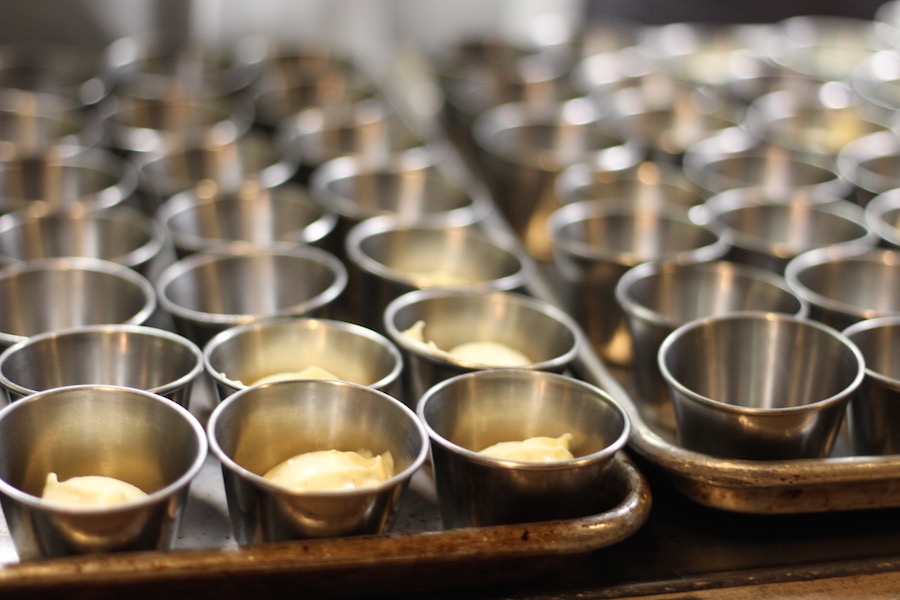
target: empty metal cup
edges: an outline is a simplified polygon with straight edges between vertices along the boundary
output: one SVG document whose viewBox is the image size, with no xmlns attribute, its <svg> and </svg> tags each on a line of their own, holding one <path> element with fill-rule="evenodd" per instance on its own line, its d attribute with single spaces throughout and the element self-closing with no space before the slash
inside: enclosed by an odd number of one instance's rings
<svg viewBox="0 0 900 600">
<path fill-rule="evenodd" d="M 789 197 L 802 191 L 811 196 L 847 197 L 852 189 L 852 184 L 839 175 L 835 168 L 833 158 L 796 151 L 777 145 L 763 142 L 740 129 L 729 129 L 696 143 L 686 151 L 683 162 L 685 175 L 710 196 L 731 189 L 753 187 L 762 188 L 771 197 Z"/>
<path fill-rule="evenodd" d="M 53 146 L 88 147 L 100 143 L 99 128 L 90 123 L 78 103 L 53 95 L 10 88 L 0 90 L 0 157 L 5 160 L 13 157 L 30 156 L 45 154 Z"/>
<path fill-rule="evenodd" d="M 270 188 L 260 188 L 256 182 L 248 182 L 235 192 L 221 191 L 217 186 L 202 184 L 189 191 L 178 194 L 163 202 L 155 213 L 156 220 L 169 234 L 178 258 L 234 242 L 243 242 L 255 246 L 263 247 L 282 242 L 286 243 L 323 245 L 336 226 L 337 216 L 317 204 L 306 189 L 296 184 L 286 183 Z"/>
<path fill-rule="evenodd" d="M 265 317 L 284 316 L 309 316 L 322 314 L 328 305 L 341 295 L 347 285 L 347 271 L 343 264 L 328 252 L 314 247 L 290 246 L 273 246 L 269 248 L 256 248 L 237 243 L 181 258 L 163 269 L 155 283 L 161 308 L 170 314 L 178 331 L 202 347 L 214 335 L 230 327 L 252 322 Z"/>
<path fill-rule="evenodd" d="M 860 138 L 844 146 L 837 156 L 836 161 L 838 173 L 853 186 L 852 198 L 864 208 L 877 195 L 900 187 L 900 139 L 892 132 L 878 132 Z"/>
<path fill-rule="evenodd" d="M 31 394 L 57 387 L 77 385 L 113 385 L 141 389 L 163 396 L 184 407 L 188 407 L 194 383 L 203 371 L 202 353 L 197 346 L 182 336 L 158 328 L 135 325 L 95 325 L 52 331 L 32 336 L 9 347 L 0 356 L 0 383 L 10 399 L 14 401 Z"/>
<path fill-rule="evenodd" d="M 165 230 L 150 217 L 128 206 L 120 205 L 104 209 L 90 209 L 82 205 L 54 208 L 41 202 L 36 202 L 0 217 L 0 255 L 15 261 L 23 261 L 70 256 L 96 258 L 111 261 L 134 269 L 146 277 L 153 266 L 153 261 L 163 252 L 168 242 Z"/>
<path fill-rule="evenodd" d="M 900 188 L 877 195 L 866 207 L 864 219 L 867 225 L 884 243 L 896 249 L 900 249 Z"/>
<path fill-rule="evenodd" d="M 210 447 L 221 463 L 232 526 L 236 540 L 242 544 L 298 539 L 385 533 L 401 497 L 412 476 L 426 460 L 428 451 L 427 435 L 413 412 L 397 400 L 384 393 L 365 386 L 340 381 L 307 379 L 273 383 L 247 388 L 234 393 L 215 408 L 208 423 Z M 263 475 L 278 464 L 301 453 L 332 450 L 345 451 L 369 450 L 375 456 L 390 451 L 394 465 L 392 477 L 375 486 L 336 490 L 289 489 L 270 482 Z"/>
<path fill-rule="evenodd" d="M 730 248 L 726 258 L 742 263 L 762 267 L 782 275 L 789 260 L 808 250 L 839 245 L 852 245 L 861 249 L 873 248 L 877 243 L 877 237 L 866 225 L 863 209 L 843 199 L 828 203 L 810 203 L 774 201 L 745 201 L 737 190 L 730 190 L 728 199 L 723 198 L 721 202 L 709 202 L 712 227 L 718 230 Z"/>
<path fill-rule="evenodd" d="M 535 257 L 545 260 L 550 258 L 551 243 L 547 235 L 546 224 L 549 214 L 561 205 L 555 194 L 555 179 L 564 168 L 597 153 L 608 154 L 624 168 L 635 168 L 645 156 L 641 147 L 626 142 L 624 135 L 615 132 L 601 118 L 602 113 L 584 97 L 559 103 L 534 105 L 523 103 L 502 105 L 479 115 L 474 125 L 474 135 L 480 151 L 479 161 L 487 173 L 486 180 L 499 210 Z"/>
<path fill-rule="evenodd" d="M 46 153 L 32 156 L 21 156 L 0 162 L 0 212 L 5 213 L 22 207 L 31 202 L 40 201 L 53 206 L 69 206 L 75 204 L 85 204 L 93 208 L 105 208 L 121 204 L 129 200 L 137 189 L 137 173 L 129 163 L 104 150 L 94 149 L 83 149 L 73 153 L 65 147 L 53 146 Z"/>
<path fill-rule="evenodd" d="M 161 153 L 155 153 L 134 161 L 138 166 L 146 211 L 152 215 L 163 201 L 178 193 L 190 190 L 202 182 L 212 182 L 220 193 L 236 193 L 248 180 L 263 188 L 270 188 L 287 182 L 296 170 L 296 166 L 285 159 L 266 137 L 251 133 L 236 139 L 213 140 L 203 143 L 175 146 Z"/>
<path fill-rule="evenodd" d="M 563 305 L 585 332 L 594 349 L 600 357 L 615 364 L 628 365 L 633 359 L 633 350 L 625 316 L 615 299 L 615 287 L 620 277 L 630 268 L 649 260 L 668 259 L 683 263 L 711 261 L 721 258 L 728 248 L 716 232 L 689 220 L 685 211 L 669 207 L 640 207 L 628 202 L 583 201 L 564 206 L 553 213 L 549 220 L 550 233 L 554 244 L 554 263 L 559 279 Z"/>
<path fill-rule="evenodd" d="M 204 363 L 206 371 L 214 383 L 219 400 L 223 400 L 236 391 L 256 384 L 260 379 L 273 377 L 300 378 L 304 370 L 313 367 L 326 371 L 337 379 L 371 387 L 397 398 L 402 397 L 402 383 L 400 378 L 404 363 L 401 353 L 391 341 L 374 331 L 352 323 L 326 319 L 298 318 L 283 319 L 278 318 L 230 328 L 213 337 L 204 348 Z"/>
<path fill-rule="evenodd" d="M 778 460 L 827 457 L 843 421 L 848 402 L 862 382 L 865 370 L 863 356 L 857 347 L 835 329 L 808 319 L 770 312 L 743 312 L 698 319 L 680 326 L 666 338 L 659 350 L 659 368 L 670 389 L 677 425 L 677 441 L 684 448 L 718 457 L 748 460 Z"/>
<path fill-rule="evenodd" d="M 624 447 L 630 433 L 630 422 L 625 412 L 604 392 L 586 383 L 560 374 L 528 370 L 488 370 L 459 375 L 431 387 L 418 403 L 417 412 L 428 433 L 439 507 L 444 526 L 448 528 L 480 526 L 580 517 L 600 512 L 604 474 L 619 450 Z M 479 454 L 481 450 L 499 442 L 520 441 L 539 436 L 557 437 L 571 433 L 570 449 L 574 459 L 542 463 L 498 459 Z"/>
<path fill-rule="evenodd" d="M 880 455 L 900 453 L 900 316 L 866 319 L 844 330 L 843 334 L 860 349 L 865 361 L 865 377 L 858 392 L 851 401 L 847 416 L 854 453 L 860 455 Z"/>
<path fill-rule="evenodd" d="M 351 286 L 347 299 L 357 304 L 349 308 L 363 324 L 380 332 L 384 325 L 384 310 L 392 300 L 404 293 L 418 289 L 441 288 L 457 288 L 474 292 L 495 291 L 514 291 L 523 289 L 530 277 L 531 268 L 511 243 L 492 239 L 474 227 L 453 226 L 441 221 L 423 220 L 408 222 L 395 216 L 381 216 L 365 220 L 351 229 L 346 240 L 346 251 L 351 270 Z"/>
<path fill-rule="evenodd" d="M 620 278 L 616 287 L 616 299 L 626 316 L 634 350 L 633 383 L 637 392 L 635 400 L 647 420 L 671 429 L 675 428 L 674 414 L 666 383 L 659 372 L 658 361 L 659 349 L 666 337 L 679 326 L 695 319 L 733 312 L 750 311 L 769 311 L 801 316 L 807 316 L 808 306 L 790 291 L 782 277 L 761 269 L 725 261 L 691 264 L 681 264 L 670 261 L 651 261 L 632 268 Z"/>
<path fill-rule="evenodd" d="M 150 282 L 132 269 L 104 260 L 79 257 L 34 260 L 12 265 L 0 270 L 0 346 L 5 347 L 40 333 L 65 328 L 99 324 L 144 324 L 153 314 L 157 305 L 156 295 Z"/>
<path fill-rule="evenodd" d="M 208 445 L 203 427 L 186 409 L 163 397 L 138 389 L 110 386 L 71 386 L 41 392 L 7 406 L 0 414 L 0 502 L 20 560 L 42 559 L 87 553 L 168 549 L 175 540 L 191 482 L 204 464 Z M 61 481 L 77 476 L 106 476 L 130 483 L 149 494 L 145 497 L 119 506 L 70 508 L 40 498 L 48 473 L 56 473 Z"/>
<path fill-rule="evenodd" d="M 808 251 L 791 260 L 785 268 L 785 278 L 791 290 L 810 304 L 810 317 L 841 330 L 861 320 L 900 314 L 900 251 L 875 249 L 865 251 L 852 247 L 826 248 Z"/>
<path fill-rule="evenodd" d="M 451 355 L 450 351 L 463 344 L 486 342 L 502 345 L 521 353 L 527 360 L 516 368 L 562 372 L 573 362 L 582 342 L 577 325 L 566 314 L 545 302 L 512 292 L 475 293 L 463 290 L 432 290 L 411 291 L 398 297 L 387 306 L 384 316 L 385 330 L 394 343 L 403 351 L 405 359 L 404 381 L 405 401 L 412 406 L 433 385 L 458 374 L 510 365 L 502 363 L 484 363 Z M 422 334 L 425 342 L 412 338 L 406 333 L 420 321 L 424 323 Z M 442 352 L 436 352 L 428 342 L 435 344 Z"/>
</svg>

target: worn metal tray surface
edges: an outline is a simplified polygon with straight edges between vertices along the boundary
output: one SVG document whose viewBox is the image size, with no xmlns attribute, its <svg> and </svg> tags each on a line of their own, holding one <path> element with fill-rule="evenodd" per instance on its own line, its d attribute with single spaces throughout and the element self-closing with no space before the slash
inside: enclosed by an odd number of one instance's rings
<svg viewBox="0 0 900 600">
<path fill-rule="evenodd" d="M 445 530 L 441 526 L 432 479 L 425 468 L 416 475 L 404 495 L 388 534 L 240 546 L 232 539 L 220 467 L 212 455 L 193 484 L 174 548 L 167 551 L 107 554 L 19 562 L 4 520 L 0 519 L 0 598 L 64 593 L 69 597 L 161 597 L 166 590 L 195 590 L 211 597 L 246 596 L 249 592 L 301 590 L 304 598 L 391 594 L 525 580 L 552 572 L 574 556 L 613 545 L 634 533 L 648 518 L 651 501 L 647 482 L 624 454 L 614 462 L 605 485 L 597 490 L 608 508 L 601 513 L 573 519 L 499 526 Z M 191 406 L 201 419 L 209 410 L 202 389 Z"/>
</svg>

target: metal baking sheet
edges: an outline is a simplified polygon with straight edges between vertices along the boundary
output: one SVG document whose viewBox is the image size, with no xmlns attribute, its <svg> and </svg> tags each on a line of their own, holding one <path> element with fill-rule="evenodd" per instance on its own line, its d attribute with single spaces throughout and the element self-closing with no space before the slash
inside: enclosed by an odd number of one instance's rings
<svg viewBox="0 0 900 600">
<path fill-rule="evenodd" d="M 0 519 L 0 598 L 60 593 L 98 597 L 159 597 L 166 589 L 195 589 L 211 596 L 239 582 L 249 590 L 285 585 L 302 586 L 303 597 L 334 597 L 445 589 L 463 585 L 477 585 L 529 579 L 552 571 L 573 556 L 610 546 L 632 535 L 648 518 L 652 499 L 646 480 L 624 454 L 615 460 L 604 485 L 597 490 L 609 509 L 582 518 L 511 525 L 445 530 L 440 523 L 433 483 L 426 468 L 418 472 L 404 495 L 388 534 L 240 546 L 232 539 L 220 466 L 211 455 L 192 486 L 176 542 L 172 550 L 140 553 L 127 552 L 19 562 L 4 520 Z M 196 391 L 190 408 L 202 420 L 209 413 L 209 389 Z"/>
</svg>

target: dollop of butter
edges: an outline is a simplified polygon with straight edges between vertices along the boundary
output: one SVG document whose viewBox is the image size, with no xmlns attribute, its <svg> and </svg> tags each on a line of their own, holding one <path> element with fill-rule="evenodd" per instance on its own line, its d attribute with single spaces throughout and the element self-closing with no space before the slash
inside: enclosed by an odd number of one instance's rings
<svg viewBox="0 0 900 600">
<path fill-rule="evenodd" d="M 141 489 L 129 483 L 114 478 L 102 476 L 78 476 L 60 482 L 56 473 L 51 472 L 47 476 L 42 493 L 42 499 L 54 503 L 71 507 L 81 507 L 85 508 L 108 507 L 139 500 L 148 495 Z"/>
<path fill-rule="evenodd" d="M 341 378 L 323 368 L 314 365 L 305 368 L 299 371 L 288 371 L 276 373 L 258 379 L 253 383 L 255 385 L 280 381 L 302 379 L 328 379 L 337 380 Z"/>
<path fill-rule="evenodd" d="M 571 433 L 566 433 L 556 438 L 540 436 L 518 441 L 508 441 L 495 444 L 481 450 L 479 454 L 505 460 L 546 463 L 573 459 L 574 457 L 569 448 L 572 437 Z"/>
<path fill-rule="evenodd" d="M 525 354 L 505 344 L 491 341 L 476 341 L 463 343 L 448 350 L 444 350 L 438 347 L 434 341 L 426 340 L 424 334 L 425 322 L 419 320 L 401 334 L 415 342 L 425 345 L 433 353 L 451 359 L 460 360 L 495 367 L 518 367 L 533 363 Z"/>
<path fill-rule="evenodd" d="M 293 489 L 323 491 L 356 489 L 375 486 L 393 476 L 393 458 L 390 452 L 373 456 L 372 452 L 363 449 L 356 452 L 332 450 L 316 451 L 296 455 L 277 465 L 265 473 L 264 477 L 272 483 Z"/>
</svg>

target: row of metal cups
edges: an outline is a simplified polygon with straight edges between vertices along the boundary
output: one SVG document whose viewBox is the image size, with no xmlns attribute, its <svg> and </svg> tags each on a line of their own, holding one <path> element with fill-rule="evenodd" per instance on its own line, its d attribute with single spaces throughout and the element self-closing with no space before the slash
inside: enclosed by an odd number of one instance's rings
<svg viewBox="0 0 900 600">
<path fill-rule="evenodd" d="M 111 325 L 62 330 L 28 338 L 7 349 L 0 359 L 0 379 L 14 401 L 0 413 L 0 436 L 4 459 L 0 464 L 0 498 L 20 559 L 88 552 L 168 547 L 174 538 L 190 484 L 204 461 L 208 443 L 224 469 L 225 493 L 236 539 L 241 543 L 385 532 L 405 488 L 431 449 L 441 517 L 447 527 L 474 526 L 590 515 L 608 508 L 603 479 L 614 456 L 629 438 L 628 415 L 601 390 L 561 374 L 578 344 L 577 332 L 564 315 L 546 311 L 532 298 L 504 292 L 483 295 L 436 291 L 408 293 L 386 316 L 405 329 L 407 319 L 427 318 L 441 344 L 458 335 L 459 319 L 481 324 L 472 337 L 498 339 L 533 353 L 538 350 L 528 332 L 540 335 L 550 355 L 518 370 L 497 370 L 463 361 L 458 363 L 407 342 L 402 353 L 380 334 L 352 323 L 307 318 L 266 320 L 222 331 L 207 344 L 201 360 L 215 383 L 218 402 L 210 416 L 206 433 L 185 407 L 202 368 L 198 346 L 179 335 L 152 327 Z M 286 491 L 260 476 L 285 458 L 325 447 L 391 452 L 396 469 L 390 479 L 370 490 L 329 492 Z M 49 471 L 66 477 L 90 473 L 116 477 L 153 492 L 139 503 L 104 509 L 68 509 L 40 500 L 40 490 Z M 574 460 L 541 465 L 494 459 L 477 454 L 478 449 L 498 442 L 571 433 Z M 299 370 L 312 364 L 335 371 L 341 380 L 304 379 L 253 384 L 260 376 Z M 418 416 L 394 395 L 403 363 L 423 391 L 418 401 Z M 397 396 L 415 406 L 408 392 Z"/>
</svg>

